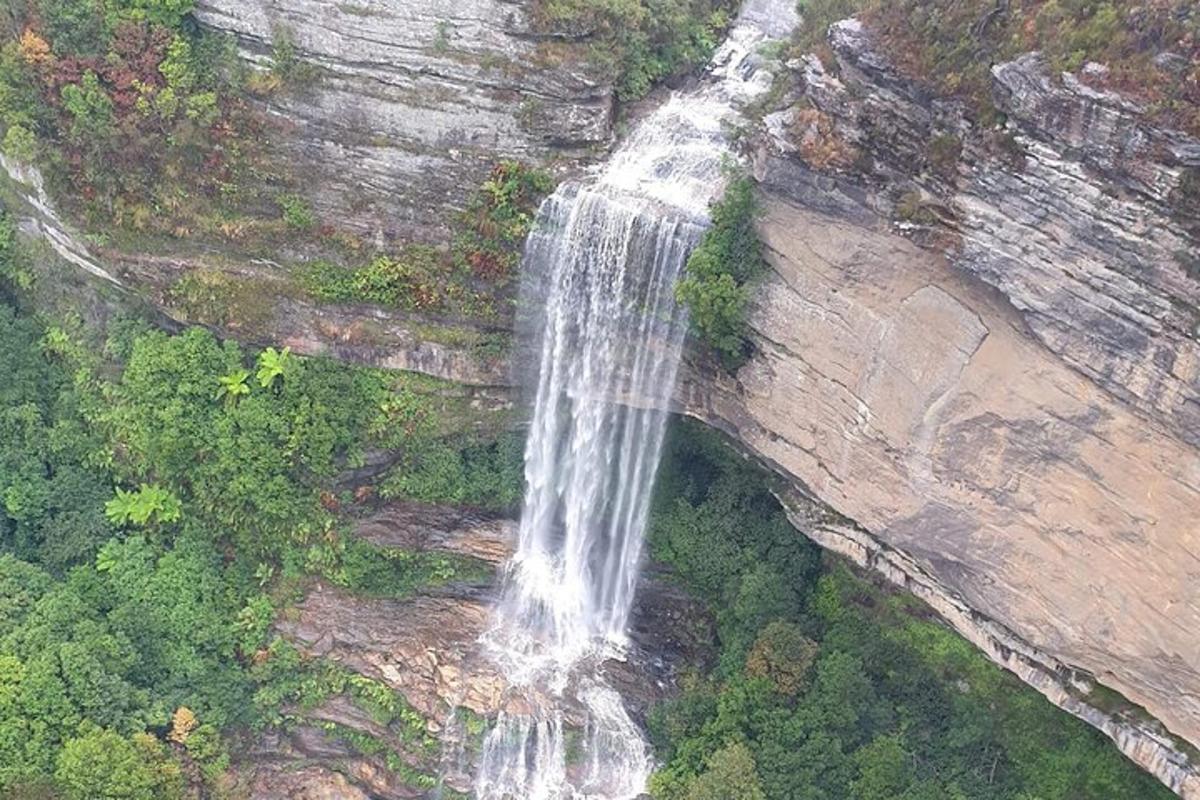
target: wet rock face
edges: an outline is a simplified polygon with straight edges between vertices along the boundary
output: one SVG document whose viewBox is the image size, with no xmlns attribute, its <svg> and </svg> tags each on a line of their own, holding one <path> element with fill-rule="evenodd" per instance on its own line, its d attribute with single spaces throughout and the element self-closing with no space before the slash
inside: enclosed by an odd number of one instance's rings
<svg viewBox="0 0 1200 800">
<path fill-rule="evenodd" d="M 586 44 L 536 34 L 531 28 L 527 0 L 357 0 L 337 3 L 318 0 L 200 0 L 195 15 L 204 26 L 233 35 L 245 56 L 266 64 L 276 42 L 290 41 L 298 57 L 320 68 L 315 85 L 270 101 L 269 111 L 288 124 L 283 146 L 299 166 L 312 201 L 323 217 L 368 234 L 443 239 L 447 220 L 498 159 L 518 157 L 538 161 L 557 153 L 573 153 L 609 138 L 613 95 L 609 79 L 588 68 Z"/>
<path fill-rule="evenodd" d="M 734 378 L 695 356 L 678 392 L 680 408 L 726 431 L 778 472 L 794 490 L 796 525 L 821 543 L 885 574 L 929 601 L 966 636 L 1057 702 L 1105 731 L 1130 755 L 1186 797 L 1200 797 L 1200 773 L 1167 735 L 1130 717 L 1108 717 L 1081 702 L 1070 676 L 1088 672 L 1162 720 L 1173 734 L 1200 746 L 1200 449 L 1198 323 L 1200 319 L 1200 144 L 1147 123 L 1138 106 L 1071 77 L 1051 78 L 1034 55 L 995 67 L 993 92 L 1008 121 L 1003 132 L 972 127 L 956 103 L 930 95 L 891 68 L 859 25 L 841 22 L 831 33 L 837 71 L 811 58 L 794 63 L 799 85 L 764 125 L 753 167 L 769 199 L 761 229 L 775 273 L 755 289 L 750 320 L 757 353 Z M 288 27 L 302 54 L 325 67 L 323 84 L 275 109 L 297 123 L 289 146 L 309 168 L 321 208 L 371 232 L 437 226 L 499 152 L 545 154 L 607 135 L 607 90 L 573 71 L 539 67 L 519 1 L 407 7 L 397 0 L 338 3 L 200 0 L 203 23 L 235 34 L 247 54 L 264 56 L 276 27 Z M 459 688 L 481 708 L 493 701 L 495 686 L 467 666 L 470 645 L 485 622 L 482 591 L 393 602 L 362 601 L 323 586 L 307 598 L 289 633 L 300 644 L 392 681 L 431 713 Z M 478 402 L 501 402 L 512 377 L 506 364 L 453 341 L 433 341 L 426 321 L 359 306 L 312 306 L 265 279 L 253 263 L 235 264 L 270 307 L 256 326 L 239 308 L 206 322 L 237 338 L 487 386 Z M 30 175 L 31 211 L 21 223 L 81 274 L 142 288 L 150 303 L 168 309 L 169 277 L 189 267 L 177 258 L 97 259 L 58 219 Z M 477 520 L 440 521 L 391 508 L 362 533 L 378 543 L 414 547 L 424 526 L 437 546 L 498 560 L 504 545 Z M 521 127 L 520 102 L 491 103 L 523 91 L 546 101 L 539 109 L 562 116 L 532 127 L 559 132 L 546 139 Z M 453 53 L 483 49 L 522 54 L 512 75 Z M 636 638 L 659 633 L 679 621 L 652 602 L 634 623 Z M 459 33 L 440 54 L 438 22 L 449 19 Z M 637 672 L 621 686 L 656 686 Z M 672 645 L 639 638 L 652 653 Z"/>
<path fill-rule="evenodd" d="M 478 641 L 488 626 L 496 588 L 493 584 L 450 585 L 402 599 L 367 598 L 320 582 L 276 624 L 278 632 L 309 656 L 327 659 L 399 691 L 444 748 L 438 770 L 452 789 L 468 792 L 473 774 L 473 739 L 483 732 L 462 729 L 464 713 L 486 721 L 511 703 L 504 679 L 482 650 Z M 259 738 L 238 769 L 252 798 L 385 798 L 391 800 L 427 796 L 427 791 L 411 786 L 378 756 L 365 755 L 324 729 L 355 731 L 385 743 L 396 735 L 344 697 L 337 696 L 302 714 L 303 719 L 285 732 L 273 731 Z M 708 657 L 710 624 L 701 607 L 673 586 L 650 575 L 640 587 L 630 654 L 625 661 L 607 661 L 602 668 L 622 694 L 636 719 L 643 719 L 651 706 L 675 691 L 675 680 L 686 665 L 697 665 Z M 511 553 L 517 532 L 515 521 L 469 509 L 404 502 L 385 505 L 356 525 L 356 534 L 380 546 L 415 551 L 435 551 L 470 556 L 500 568 Z M 415 761 L 410 766 L 430 772 L 428 761 Z M 396 751 L 407 752 L 402 742 L 394 741 Z"/>
</svg>

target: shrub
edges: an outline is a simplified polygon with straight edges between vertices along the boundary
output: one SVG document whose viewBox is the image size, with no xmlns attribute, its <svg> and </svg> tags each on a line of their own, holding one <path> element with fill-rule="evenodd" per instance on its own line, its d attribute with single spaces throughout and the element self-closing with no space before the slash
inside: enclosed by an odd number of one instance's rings
<svg viewBox="0 0 1200 800">
<path fill-rule="evenodd" d="M 990 67 L 1029 51 L 1041 51 L 1049 60 L 1052 72 L 1077 69 L 1089 60 L 1106 64 L 1110 71 L 1105 81 L 1110 87 L 1130 92 L 1148 105 L 1152 115 L 1166 124 L 1200 133 L 1200 15 L 1193 0 L 1167 0 L 1150 4 L 1061 0 L 997 4 L 991 0 L 895 0 L 800 0 L 802 23 L 795 39 L 799 48 L 828 55 L 824 40 L 830 23 L 855 15 L 864 21 L 890 59 L 909 75 L 966 101 L 979 119 L 989 124 L 999 121 L 991 99 Z M 1169 53 L 1177 58 L 1159 62 L 1154 56 Z"/>
<path fill-rule="evenodd" d="M 746 671 L 749 676 L 768 679 L 780 694 L 795 696 L 805 685 L 808 673 L 817 656 L 818 645 L 803 635 L 798 625 L 780 620 L 775 620 L 766 625 L 759 634 L 746 659 Z"/>
<path fill-rule="evenodd" d="M 21 124 L 13 124 L 7 130 L 0 148 L 5 155 L 21 163 L 30 163 L 35 160 L 37 153 L 37 142 L 34 134 Z"/>
<path fill-rule="evenodd" d="M 615 73 L 618 95 L 622 100 L 634 100 L 644 96 L 656 83 L 706 63 L 737 5 L 725 0 L 539 0 L 534 11 L 536 21 L 544 28 L 589 37 L 593 43 L 593 60 Z"/>
<path fill-rule="evenodd" d="M 508 160 L 496 164 L 456 222 L 451 248 L 447 253 L 427 245 L 408 243 L 389 253 L 380 253 L 364 265 L 347 270 L 325 261 L 311 262 L 301 275 L 301 284 L 312 297 L 323 302 L 366 302 L 426 312 L 447 312 L 482 318 L 495 316 L 495 292 L 509 285 L 518 265 L 524 240 L 532 225 L 538 203 L 554 186 L 548 172 Z"/>
<path fill-rule="evenodd" d="M 482 186 L 474 193 L 460 222 L 462 227 L 455 238 L 453 258 L 466 266 L 475 277 L 502 284 L 513 274 L 519 260 L 521 246 L 532 225 L 538 202 L 553 189 L 553 180 L 547 172 L 511 160 L 498 163 Z"/>
<path fill-rule="evenodd" d="M 313 212 L 305 199 L 298 195 L 289 193 L 279 195 L 277 200 L 284 221 L 288 227 L 297 230 L 306 230 L 312 228 L 316 222 Z"/>
<path fill-rule="evenodd" d="M 746 284 L 766 270 L 755 225 L 758 208 L 751 178 L 740 175 L 731 181 L 722 199 L 712 206 L 712 226 L 688 259 L 686 273 L 676 288 L 677 298 L 689 308 L 693 329 L 699 337 L 716 351 L 727 368 L 732 370 L 744 363 L 749 346 L 745 333 Z"/>
<path fill-rule="evenodd" d="M 957 137 L 951 134 L 943 133 L 931 137 L 928 147 L 928 159 L 931 166 L 939 175 L 947 179 L 952 179 L 955 175 L 958 163 L 961 155 L 962 143 Z"/>
<path fill-rule="evenodd" d="M 0 139 L 7 154 L 22 160 L 40 159 L 50 186 L 63 206 L 85 214 L 89 222 L 121 225 L 183 235 L 217 203 L 226 214 L 236 213 L 232 200 L 255 192 L 254 214 L 263 206 L 257 193 L 274 178 L 265 156 L 264 117 L 241 101 L 241 69 L 231 41 L 187 22 L 192 0 L 22 0 L 6 10 L 5 31 L 14 40 L 0 49 Z"/>
</svg>

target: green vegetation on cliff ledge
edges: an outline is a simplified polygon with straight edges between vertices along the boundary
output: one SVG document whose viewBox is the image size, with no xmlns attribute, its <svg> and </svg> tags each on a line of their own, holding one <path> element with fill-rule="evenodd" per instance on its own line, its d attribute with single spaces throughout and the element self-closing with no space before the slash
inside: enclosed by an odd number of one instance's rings
<svg viewBox="0 0 1200 800">
<path fill-rule="evenodd" d="M 1044 53 L 1054 71 L 1074 71 L 1090 60 L 1109 67 L 1107 76 L 1093 75 L 1087 81 L 1124 92 L 1144 103 L 1162 123 L 1200 134 L 1200 5 L 1191 0 L 1158 0 L 1148 3 L 1129 3 L 1110 0 L 1017 0 L 999 3 L 985 0 L 799 0 L 803 24 L 797 35 L 799 49 L 823 51 L 828 25 L 851 16 L 859 16 L 878 39 L 884 51 L 904 71 L 946 93 L 963 96 L 985 117 L 992 116 L 989 67 L 1034 50 Z"/>
<path fill-rule="evenodd" d="M 553 180 L 546 171 L 529 167 L 515 160 L 498 163 L 482 186 L 474 193 L 456 224 L 451 246 L 446 252 L 423 244 L 411 244 L 390 254 L 380 254 L 358 268 L 346 269 L 322 260 L 306 266 L 302 279 L 303 288 L 317 300 L 325 302 L 364 302 L 421 311 L 490 319 L 502 313 L 495 305 L 497 291 L 509 286 L 516 274 L 522 244 L 532 225 L 538 202 L 553 189 Z"/>
<path fill-rule="evenodd" d="M 736 369 L 747 358 L 749 346 L 746 334 L 747 283 L 767 270 L 755 225 L 758 208 L 752 178 L 740 174 L 731 180 L 722 198 L 711 206 L 712 226 L 687 261 L 685 274 L 676 287 L 677 298 L 689 308 L 691 326 L 700 339 L 712 347 L 728 369 Z"/>
<path fill-rule="evenodd" d="M 274 213 L 266 166 L 271 156 L 265 148 L 266 118 L 246 104 L 247 73 L 229 40 L 202 31 L 190 18 L 192 0 L 14 0 L 0 16 L 0 141 L 7 157 L 42 165 L 57 199 L 83 213 L 90 223 L 102 229 L 113 224 L 135 230 L 185 235 L 198 227 L 215 227 L 247 214 Z"/>
<path fill-rule="evenodd" d="M 543 28 L 589 38 L 593 41 L 593 56 L 600 66 L 615 74 L 618 96 L 623 100 L 635 100 L 644 96 L 658 83 L 706 63 L 739 4 L 733 0 L 536 0 L 534 17 Z"/>
<path fill-rule="evenodd" d="M 472 430 L 479 411 L 462 409 L 439 381 L 304 358 L 272 348 L 253 354 L 200 328 L 170 336 L 133 321 L 112 321 L 104 343 L 88 340 L 94 333 L 71 321 L 49 325 L 0 303 L 0 480 L 0 796 L 100 800 L 175 800 L 201 780 L 218 789 L 229 762 L 225 741 L 231 730 L 273 721 L 278 710 L 263 704 L 275 692 L 285 648 L 271 634 L 272 623 L 314 576 L 367 595 L 397 597 L 423 586 L 479 578 L 480 566 L 463 558 L 382 549 L 349 536 L 344 514 L 371 496 L 345 487 L 344 479 L 373 450 L 420 465 L 417 454 L 442 446 L 468 465 L 488 462 L 489 438 L 445 438 L 460 423 Z M 21 261 L 0 215 L 0 277 Z M 424 498 L 441 501 L 445 483 L 430 479 L 419 484 Z M 474 465 L 477 495 L 500 481 Z"/>
<path fill-rule="evenodd" d="M 747 465 L 712 433 L 694 424 L 675 425 L 654 504 L 650 549 L 696 597 L 706 598 L 716 618 L 720 655 L 710 674 L 688 677 L 682 696 L 654 710 L 651 720 L 652 738 L 664 766 L 652 779 L 651 793 L 658 800 L 1058 800 L 1170 799 L 1172 793 L 1124 759 L 1109 741 L 985 659 L 970 643 L 933 621 L 933 613 L 911 597 L 892 593 L 856 576 L 834 558 L 823 562 L 817 548 L 792 528 L 761 474 Z"/>
</svg>

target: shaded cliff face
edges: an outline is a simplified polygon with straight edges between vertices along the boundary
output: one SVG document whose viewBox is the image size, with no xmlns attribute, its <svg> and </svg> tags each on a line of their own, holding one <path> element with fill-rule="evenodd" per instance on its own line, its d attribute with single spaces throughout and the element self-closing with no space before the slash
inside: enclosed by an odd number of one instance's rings
<svg viewBox="0 0 1200 800">
<path fill-rule="evenodd" d="M 576 154 L 609 138 L 613 105 L 611 80 L 588 66 L 586 44 L 535 33 L 529 20 L 530 3 L 525 0 L 434 0 L 359 0 L 343 3 L 265 0 L 199 0 L 195 16 L 204 26 L 233 35 L 246 58 L 265 62 L 278 42 L 289 42 L 300 59 L 319 68 L 313 85 L 272 102 L 269 111 L 286 122 L 282 143 L 319 215 L 344 227 L 373 235 L 443 239 L 453 210 L 460 209 L 471 187 L 479 185 L 499 156 L 544 160 L 559 154 Z"/>
</svg>

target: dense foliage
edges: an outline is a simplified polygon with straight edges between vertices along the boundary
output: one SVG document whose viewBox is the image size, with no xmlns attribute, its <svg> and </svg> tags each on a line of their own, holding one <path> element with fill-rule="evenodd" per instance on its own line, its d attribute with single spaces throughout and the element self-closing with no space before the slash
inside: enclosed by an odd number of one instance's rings
<svg viewBox="0 0 1200 800">
<path fill-rule="evenodd" d="M 446 438 L 446 403 L 435 381 L 301 358 L 271 347 L 254 355 L 199 328 L 171 336 L 135 322 L 113 322 L 102 348 L 85 345 L 83 328 L 44 325 L 0 302 L 0 366 L 7 378 L 0 386 L 0 796 L 171 800 L 198 778 L 217 782 L 229 762 L 222 736 L 230 727 L 276 721 L 280 709 L 264 706 L 264 698 L 288 696 L 277 683 L 299 658 L 270 635 L 274 618 L 311 574 L 368 595 L 399 597 L 421 586 L 482 578 L 483 568 L 467 559 L 378 548 L 347 535 L 344 513 L 371 495 L 338 488 L 339 478 L 371 448 L 395 453 L 389 495 L 508 504 L 519 490 L 519 476 L 497 477 L 488 471 L 516 446 L 509 440 Z M 0 268 L 20 258 L 0 216 Z M 457 464 L 458 471 L 423 466 L 426 452 Z"/>
<path fill-rule="evenodd" d="M 697 597 L 708 599 L 716 618 L 720 652 L 712 673 L 690 677 L 682 697 L 655 710 L 651 733 L 665 766 L 653 778 L 652 795 L 660 800 L 1108 800 L 1115 798 L 1170 798 L 1169 791 L 1128 762 L 1097 732 L 1065 714 L 983 657 L 972 645 L 933 621 L 918 601 L 881 590 L 835 563 L 822 568 L 816 549 L 793 530 L 759 475 L 698 426 L 677 426 L 674 432 L 656 500 L 651 535 L 651 549 Z"/>
<path fill-rule="evenodd" d="M 1200 6 L 1191 0 L 1157 0 L 1147 3 L 1128 3 L 1115 0 L 1017 0 L 1001 3 L 985 0 L 799 0 L 803 23 L 799 36 L 800 47 L 821 49 L 827 27 L 833 22 L 858 14 L 880 38 L 886 52 L 902 69 L 946 92 L 966 97 L 984 118 L 992 118 L 989 67 L 1030 51 L 1043 51 L 1054 70 L 1076 70 L 1090 60 L 1108 66 L 1109 76 L 1088 79 L 1128 93 L 1147 104 L 1154 115 L 1167 124 L 1200 134 Z"/>
<path fill-rule="evenodd" d="M 624 101 L 641 98 L 657 83 L 705 63 L 718 42 L 738 4 L 729 0 L 538 0 L 534 14 L 545 28 L 591 37 L 594 55 L 600 65 L 616 75 L 618 96 Z"/>
<path fill-rule="evenodd" d="M 220 216 L 263 205 L 263 120 L 244 102 L 246 77 L 230 41 L 202 32 L 189 18 L 192 0 L 15 0 L 0 25 L 8 34 L 0 52 L 0 145 L 8 157 L 44 165 L 62 200 L 78 204 L 92 222 L 181 235 L 199 224 L 221 225 L 221 219 L 210 219 L 214 207 Z"/>
<path fill-rule="evenodd" d="M 752 179 L 740 174 L 731 180 L 722 198 L 711 206 L 712 226 L 688 259 L 685 275 L 677 285 L 677 298 L 689 308 L 692 328 L 699 338 L 714 349 L 727 368 L 735 369 L 746 359 L 749 346 L 745 333 L 747 283 L 766 270 L 755 225 L 758 208 Z"/>
</svg>

